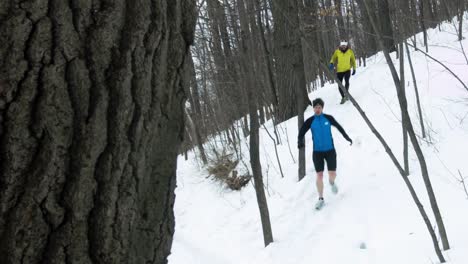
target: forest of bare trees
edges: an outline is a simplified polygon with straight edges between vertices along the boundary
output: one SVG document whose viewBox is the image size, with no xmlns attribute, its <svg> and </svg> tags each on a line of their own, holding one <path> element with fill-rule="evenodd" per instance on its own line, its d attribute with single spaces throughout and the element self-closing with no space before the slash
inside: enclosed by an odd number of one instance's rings
<svg viewBox="0 0 468 264">
<path fill-rule="evenodd" d="M 408 151 L 410 142 L 415 150 L 422 170 L 423 177 L 444 250 L 450 249 L 442 217 L 431 184 L 425 161 L 413 128 L 408 116 L 404 88 L 404 70 L 405 51 L 408 47 L 407 38 L 420 32 L 424 34 L 424 50 L 429 51 L 426 31 L 444 21 L 452 22 L 459 32 L 459 40 L 463 38 L 461 22 L 456 24 L 451 21 L 456 16 L 460 22 L 468 5 L 468 1 L 404 0 L 314 0 L 294 1 L 266 0 L 207 0 L 198 2 L 199 16 L 196 29 L 196 40 L 192 52 L 195 63 L 191 78 L 196 84 L 187 89 L 191 103 L 188 107 L 189 114 L 196 117 L 198 129 L 187 130 L 189 137 L 198 141 L 186 141 L 183 148 L 188 149 L 197 144 L 197 151 L 206 164 L 206 151 L 215 153 L 215 159 L 219 156 L 220 148 L 224 151 L 228 148 L 240 157 L 241 137 L 250 135 L 250 152 L 251 168 L 255 181 L 260 212 L 266 246 L 273 236 L 270 221 L 264 222 L 268 207 L 262 188 L 261 173 L 259 169 L 258 126 L 271 118 L 275 125 L 297 115 L 299 128 L 304 120 L 304 110 L 310 101 L 306 94 L 330 81 L 336 81 L 325 66 L 340 40 L 347 40 L 355 52 L 359 66 L 366 67 L 366 58 L 380 51 L 384 52 L 395 82 L 402 113 L 402 131 L 404 135 L 404 162 L 400 164 L 392 150 L 369 121 L 356 101 L 352 100 L 397 167 L 423 218 L 433 241 L 435 249 L 440 261 L 444 262 L 434 229 L 413 187 L 408 179 Z M 304 148 L 298 150 L 298 181 L 305 176 Z M 400 59 L 400 73 L 396 72 L 388 54 L 394 51 Z M 216 135 L 225 143 L 221 146 L 206 139 Z M 421 52 L 415 41 L 409 45 Z M 269 135 L 279 145 L 281 139 Z M 420 121 L 424 135 L 422 115 L 420 111 Z M 412 75 L 413 81 L 416 85 L 416 76 Z M 200 142 L 209 142 L 205 146 Z"/>
<path fill-rule="evenodd" d="M 188 90 L 189 106 L 189 113 L 193 118 L 196 129 L 188 130 L 190 139 L 199 139 L 185 142 L 185 149 L 190 148 L 199 142 L 205 142 L 210 135 L 221 135 L 231 147 L 239 142 L 238 136 L 248 135 L 248 93 L 250 89 L 254 90 L 260 125 L 271 117 L 277 123 L 300 114 L 309 101 L 307 93 L 322 86 L 331 79 L 319 65 L 327 62 L 341 40 L 348 40 L 355 53 L 359 66 L 366 66 L 366 58 L 380 50 L 374 29 L 364 5 L 365 1 L 376 18 L 377 29 L 381 33 L 385 47 L 390 51 L 396 51 L 398 43 L 412 35 L 437 27 L 438 23 L 457 17 L 467 8 L 467 1 L 451 0 L 444 1 L 430 0 L 319 0 L 290 1 L 268 0 L 198 0 L 198 16 L 194 46 L 191 51 L 195 62 L 191 76 L 192 84 Z M 249 48 L 255 53 L 254 61 L 242 51 L 242 40 L 246 37 L 252 40 Z M 248 74 L 253 73 L 255 77 L 251 83 L 246 83 L 245 60 L 252 64 Z M 242 28 L 243 18 L 239 12 L 239 5 L 245 5 L 247 12 L 244 18 L 249 27 Z M 199 145 L 198 150 L 205 155 L 203 147 Z M 400 16 L 397 10 L 406 10 Z"/>
</svg>

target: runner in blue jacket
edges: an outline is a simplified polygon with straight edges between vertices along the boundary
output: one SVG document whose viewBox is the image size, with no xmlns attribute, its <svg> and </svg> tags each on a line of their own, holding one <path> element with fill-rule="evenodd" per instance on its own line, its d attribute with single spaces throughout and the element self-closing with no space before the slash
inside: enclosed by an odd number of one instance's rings
<svg viewBox="0 0 468 264">
<path fill-rule="evenodd" d="M 304 137 L 309 128 L 312 134 L 313 144 L 313 159 L 314 165 L 317 175 L 316 183 L 319 195 L 319 200 L 316 205 L 316 209 L 320 209 L 324 204 L 323 193 L 323 174 L 325 162 L 326 160 L 329 177 L 329 182 L 332 188 L 332 192 L 336 194 L 338 192 L 338 188 L 335 182 L 336 176 L 336 152 L 334 147 L 331 129 L 332 124 L 340 131 L 344 138 L 352 144 L 352 141 L 338 122 L 334 118 L 333 116 L 325 114 L 323 112 L 324 103 L 322 99 L 318 98 L 313 101 L 314 115 L 305 121 L 299 132 L 298 141 L 298 148 L 302 148 L 305 146 Z"/>
</svg>

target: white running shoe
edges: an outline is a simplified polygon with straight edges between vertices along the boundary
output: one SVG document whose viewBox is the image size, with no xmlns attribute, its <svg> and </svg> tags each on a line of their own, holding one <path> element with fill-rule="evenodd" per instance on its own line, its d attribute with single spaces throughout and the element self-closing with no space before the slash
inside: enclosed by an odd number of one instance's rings
<svg viewBox="0 0 468 264">
<path fill-rule="evenodd" d="M 316 204 L 315 206 L 316 210 L 320 210 L 324 205 L 324 201 L 323 199 L 319 199 Z"/>
<path fill-rule="evenodd" d="M 338 192 L 338 188 L 336 183 L 332 184 L 331 185 L 331 189 L 334 194 L 337 194 Z"/>
</svg>

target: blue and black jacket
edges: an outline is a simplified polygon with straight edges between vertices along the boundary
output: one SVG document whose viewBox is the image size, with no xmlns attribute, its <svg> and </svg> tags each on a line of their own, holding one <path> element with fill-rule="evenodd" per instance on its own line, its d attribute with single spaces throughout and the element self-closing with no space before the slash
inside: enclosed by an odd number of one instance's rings
<svg viewBox="0 0 468 264">
<path fill-rule="evenodd" d="M 335 120 L 333 116 L 321 113 L 323 114 L 313 116 L 307 119 L 304 123 L 299 132 L 298 141 L 299 146 L 304 143 L 304 136 L 309 129 L 311 130 L 313 142 L 313 151 L 320 152 L 330 151 L 334 149 L 333 139 L 331 131 L 331 127 L 332 125 L 336 127 L 347 141 L 352 142 L 352 141 L 346 133 L 340 124 Z"/>
</svg>

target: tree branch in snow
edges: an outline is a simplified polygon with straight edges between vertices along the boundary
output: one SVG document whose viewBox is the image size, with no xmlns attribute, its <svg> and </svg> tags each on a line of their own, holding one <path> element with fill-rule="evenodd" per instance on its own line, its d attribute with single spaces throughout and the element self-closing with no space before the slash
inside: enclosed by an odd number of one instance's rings
<svg viewBox="0 0 468 264">
<path fill-rule="evenodd" d="M 264 128 L 268 135 L 274 143 L 275 152 L 276 156 L 280 171 L 282 178 L 284 178 L 284 174 L 283 173 L 281 164 L 280 159 L 278 154 L 277 145 L 275 140 L 268 130 L 264 124 L 263 123 L 263 128 Z"/>
<path fill-rule="evenodd" d="M 427 53 L 423 51 L 411 44 L 407 44 L 415 48 L 415 50 L 416 50 L 422 53 L 426 56 L 428 57 L 439 64 L 447 70 L 462 84 L 464 88 L 468 91 L 468 88 L 466 84 L 452 71 L 444 64 Z"/>
<path fill-rule="evenodd" d="M 460 179 L 458 180 L 462 185 L 464 189 L 465 194 L 466 194 L 468 200 L 468 191 L 465 183 L 465 179 L 468 177 L 463 177 L 459 169 L 458 171 Z"/>
</svg>

